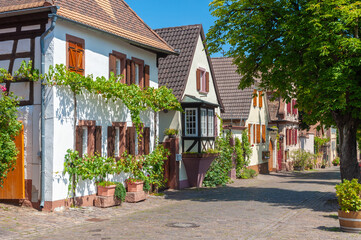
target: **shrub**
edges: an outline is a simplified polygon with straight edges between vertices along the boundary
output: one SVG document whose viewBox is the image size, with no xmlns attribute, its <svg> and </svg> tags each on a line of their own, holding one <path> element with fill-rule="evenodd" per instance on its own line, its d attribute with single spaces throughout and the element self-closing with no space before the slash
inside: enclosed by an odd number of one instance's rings
<svg viewBox="0 0 361 240">
<path fill-rule="evenodd" d="M 256 171 L 252 169 L 246 169 L 248 168 L 244 169 L 238 173 L 237 174 L 237 178 L 248 179 L 253 178 L 257 176 L 257 172 Z"/>
<path fill-rule="evenodd" d="M 300 149 L 298 150 L 292 151 L 291 156 L 292 161 L 293 159 L 294 164 L 294 168 L 299 168 L 300 170 L 304 170 L 305 167 L 307 167 L 311 169 L 313 168 L 315 164 L 314 159 L 315 159 L 313 154 L 310 153 Z"/>
<path fill-rule="evenodd" d="M 114 194 L 116 198 L 121 199 L 122 202 L 126 201 L 125 200 L 126 194 L 126 190 L 123 184 L 121 183 L 116 183 L 115 194 Z"/>
<path fill-rule="evenodd" d="M 167 135 L 177 135 L 178 134 L 178 130 L 174 129 L 165 129 L 164 134 Z"/>
<path fill-rule="evenodd" d="M 344 180 L 344 182 L 337 185 L 336 186 L 336 194 L 338 198 L 338 202 L 340 207 L 342 211 L 347 212 L 347 213 L 351 211 L 360 211 L 361 209 L 361 200 L 360 196 L 361 192 L 361 184 L 359 184 L 357 179 L 353 179 L 351 182 L 347 180 Z"/>
<path fill-rule="evenodd" d="M 219 150 L 219 155 L 212 163 L 204 178 L 203 185 L 207 187 L 214 187 L 220 185 L 224 185 L 230 182 L 230 178 L 228 174 L 232 168 L 232 159 L 234 148 L 230 144 L 231 133 L 229 132 L 223 137 L 217 137 L 216 144 L 216 149 Z"/>
<path fill-rule="evenodd" d="M 341 158 L 337 157 L 332 161 L 332 164 L 337 165 L 341 164 L 340 163 L 340 159 Z"/>
</svg>

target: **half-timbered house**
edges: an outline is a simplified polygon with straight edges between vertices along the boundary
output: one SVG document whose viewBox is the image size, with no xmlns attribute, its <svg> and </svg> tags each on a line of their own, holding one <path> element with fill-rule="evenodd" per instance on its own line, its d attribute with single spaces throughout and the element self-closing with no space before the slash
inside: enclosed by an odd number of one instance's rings
<svg viewBox="0 0 361 240">
<path fill-rule="evenodd" d="M 203 152 L 210 148 L 214 148 L 215 138 L 219 133 L 219 121 L 216 115 L 221 113 L 223 106 L 220 98 L 211 60 L 205 48 L 204 42 L 205 38 L 202 25 L 190 25 L 184 26 L 165 28 L 155 30 L 158 34 L 179 52 L 179 56 L 169 56 L 159 61 L 159 84 L 171 88 L 181 104 L 184 111 L 183 113 L 172 111 L 159 113 L 160 123 L 160 139 L 165 141 L 166 137 L 162 132 L 168 128 L 178 130 L 180 135 L 179 148 L 179 152 Z M 182 160 L 179 165 L 179 173 L 176 180 L 179 184 L 176 188 L 183 188 L 188 186 L 188 180 L 184 164 Z"/>
<path fill-rule="evenodd" d="M 158 87 L 158 59 L 176 52 L 148 26 L 137 15 L 123 0 L 95 0 L 81 1 L 59 0 L 0 0 L 0 67 L 15 72 L 22 61 L 33 60 L 33 66 L 43 73 L 52 65 L 63 64 L 70 70 L 83 75 L 109 76 L 110 72 L 124 75 L 124 83 Z M 35 207 L 40 207 L 50 210 L 67 205 L 69 177 L 62 174 L 66 151 L 75 145 L 78 152 L 91 154 L 96 152 L 117 157 L 126 149 L 132 154 L 147 153 L 154 148 L 154 118 L 151 112 L 145 112 L 142 116 L 145 131 L 143 145 L 138 147 L 134 129 L 129 112 L 121 102 L 110 103 L 91 95 L 78 95 L 77 115 L 79 119 L 74 127 L 73 120 L 74 106 L 72 94 L 63 87 L 48 87 L 22 79 L 13 83 L 7 82 L 6 88 L 22 98 L 19 118 L 24 124 L 24 164 L 25 174 L 22 178 L 23 185 L 10 187 L 20 187 L 24 194 L 12 195 L 11 191 L 3 189 L 2 199 L 25 199 Z M 96 192 L 95 183 L 90 181 L 80 183 L 76 194 L 83 205 L 92 205 Z M 73 134 L 75 127 L 77 133 L 75 141 Z"/>
</svg>

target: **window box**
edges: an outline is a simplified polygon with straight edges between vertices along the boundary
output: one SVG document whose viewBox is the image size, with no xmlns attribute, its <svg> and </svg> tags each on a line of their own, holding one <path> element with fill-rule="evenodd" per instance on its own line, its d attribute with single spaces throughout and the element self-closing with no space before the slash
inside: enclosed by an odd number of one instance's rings
<svg viewBox="0 0 361 240">
<path fill-rule="evenodd" d="M 219 154 L 217 153 L 183 153 L 182 156 L 182 160 L 185 166 L 189 184 L 192 187 L 202 187 L 202 185 L 205 175 L 209 168 L 211 164 Z"/>
</svg>

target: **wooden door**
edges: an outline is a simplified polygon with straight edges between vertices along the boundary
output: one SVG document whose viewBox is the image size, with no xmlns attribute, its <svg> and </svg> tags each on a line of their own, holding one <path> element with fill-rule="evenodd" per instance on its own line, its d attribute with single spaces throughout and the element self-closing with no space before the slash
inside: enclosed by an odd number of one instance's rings
<svg viewBox="0 0 361 240">
<path fill-rule="evenodd" d="M 24 162 L 24 131 L 23 126 L 18 136 L 15 137 L 15 140 L 16 146 L 19 152 L 17 159 L 17 160 L 14 171 L 8 173 L 8 175 L 4 182 L 3 188 L 0 187 L 0 199 L 25 199 L 25 185 Z"/>
</svg>

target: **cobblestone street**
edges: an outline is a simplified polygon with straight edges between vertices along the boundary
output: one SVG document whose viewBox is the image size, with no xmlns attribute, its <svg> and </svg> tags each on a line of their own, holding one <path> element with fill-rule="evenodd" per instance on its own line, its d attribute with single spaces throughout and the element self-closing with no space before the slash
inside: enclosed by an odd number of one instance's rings
<svg viewBox="0 0 361 240">
<path fill-rule="evenodd" d="M 251 180 L 237 180 L 226 187 L 211 189 L 193 189 L 181 191 L 167 191 L 164 197 L 150 197 L 147 201 L 136 204 L 125 204 L 121 207 L 105 209 L 87 208 L 72 209 L 62 212 L 51 213 L 39 212 L 33 209 L 23 208 L 0 204 L 0 233 L 2 239 L 173 239 L 361 239 L 361 235 L 340 232 L 337 217 L 337 204 L 334 187 L 339 181 L 339 167 L 326 169 L 301 173 L 280 173 L 268 175 L 261 175 Z"/>
</svg>

